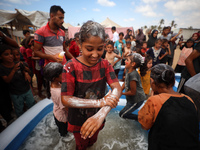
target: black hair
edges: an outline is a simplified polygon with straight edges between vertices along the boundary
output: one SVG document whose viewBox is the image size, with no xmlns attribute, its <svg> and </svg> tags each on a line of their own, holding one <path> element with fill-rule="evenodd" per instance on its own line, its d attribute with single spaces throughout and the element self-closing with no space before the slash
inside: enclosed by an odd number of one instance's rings
<svg viewBox="0 0 200 150">
<path fill-rule="evenodd" d="M 170 28 L 167 27 L 164 27 L 163 30 L 163 31 Z"/>
<path fill-rule="evenodd" d="M 143 40 L 142 45 L 145 43 L 148 44 L 146 43 L 148 42 L 144 41 Z"/>
<path fill-rule="evenodd" d="M 156 38 L 155 43 L 162 42 L 162 40 L 161 39 L 157 39 Z"/>
<path fill-rule="evenodd" d="M 159 64 L 155 65 L 154 67 L 152 67 L 150 76 L 154 81 L 156 86 L 158 86 L 163 83 L 168 87 L 172 87 L 174 85 L 175 81 L 175 75 L 174 71 L 171 66 L 164 64 Z"/>
<path fill-rule="evenodd" d="M 45 81 L 46 81 L 46 88 L 47 96 L 49 99 L 51 95 L 50 92 L 50 86 L 49 82 L 53 81 L 55 78 L 60 77 L 58 76 L 62 73 L 63 67 L 61 63 L 53 62 L 51 62 L 47 64 L 44 68 L 43 72 Z"/>
<path fill-rule="evenodd" d="M 131 41 L 127 41 L 126 44 L 131 44 Z"/>
<path fill-rule="evenodd" d="M 74 34 L 74 38 L 80 37 L 79 36 L 79 32 L 77 32 Z"/>
<path fill-rule="evenodd" d="M 23 30 L 23 35 L 27 35 L 25 34 L 29 32 L 30 34 L 30 31 L 28 30 Z"/>
<path fill-rule="evenodd" d="M 52 7 L 51 5 L 50 11 L 50 15 L 51 13 L 55 14 L 59 11 L 64 14 L 66 12 L 59 6 L 53 5 Z"/>
<path fill-rule="evenodd" d="M 102 42 L 105 42 L 105 36 L 106 36 L 104 28 L 102 25 L 96 22 L 90 20 L 88 21 L 82 25 L 82 26 L 79 32 L 79 38 L 80 42 L 79 40 L 80 44 L 81 44 L 91 37 L 92 36 L 96 36 L 101 38 Z"/>
<path fill-rule="evenodd" d="M 110 40 L 109 40 L 106 45 L 112 45 L 114 48 L 114 42 Z"/>
<path fill-rule="evenodd" d="M 167 39 L 163 39 L 162 41 L 162 45 L 163 47 L 164 43 L 169 42 Z"/>
<path fill-rule="evenodd" d="M 2 54 L 3 53 L 7 50 L 12 50 L 12 47 L 8 46 L 10 45 L 4 44 L 0 46 L 0 57 Z"/>
<path fill-rule="evenodd" d="M 135 66 L 134 67 L 135 69 L 141 66 L 143 60 L 142 56 L 138 53 L 132 53 L 128 55 L 129 59 L 130 57 L 131 63 L 135 62 Z"/>
<path fill-rule="evenodd" d="M 146 55 L 145 58 L 144 64 L 142 66 L 141 64 L 140 70 L 140 74 L 141 76 L 145 76 L 149 68 L 148 69 L 147 65 L 150 60 L 153 60 L 151 56 L 150 55 Z"/>
<path fill-rule="evenodd" d="M 116 31 L 116 27 L 114 26 L 110 29 Z"/>
<path fill-rule="evenodd" d="M 72 40 L 66 40 L 65 42 L 65 46 L 69 46 L 71 41 Z"/>
<path fill-rule="evenodd" d="M 121 32 L 119 33 L 119 37 L 120 35 L 124 36 L 124 34 L 125 33 Z"/>
<path fill-rule="evenodd" d="M 34 39 L 30 44 L 30 40 L 35 38 L 32 36 L 28 36 L 30 37 L 26 38 L 25 44 L 25 48 L 29 48 L 34 45 Z"/>
</svg>

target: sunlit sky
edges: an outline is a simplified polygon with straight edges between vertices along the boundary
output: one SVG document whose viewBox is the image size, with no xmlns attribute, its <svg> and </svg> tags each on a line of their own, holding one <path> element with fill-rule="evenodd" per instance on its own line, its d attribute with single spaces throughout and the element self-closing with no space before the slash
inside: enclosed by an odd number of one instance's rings
<svg viewBox="0 0 200 150">
<path fill-rule="evenodd" d="M 165 26 L 171 25 L 170 24 L 173 19 L 177 25 L 177 28 L 187 28 L 191 26 L 194 28 L 200 28 L 200 0 L 0 0 L 0 9 L 7 10 L 15 11 L 15 8 L 30 11 L 34 11 L 38 10 L 40 11 L 49 12 L 50 7 L 53 5 L 59 5 L 64 9 L 65 13 L 65 23 L 69 23 L 74 26 L 77 26 L 77 23 L 81 25 L 88 20 L 92 20 L 100 23 L 108 17 L 115 22 L 121 26 L 126 27 L 132 27 L 135 29 L 145 26 L 149 27 L 152 25 L 159 25 L 159 21 L 164 18 L 165 22 Z"/>
</svg>

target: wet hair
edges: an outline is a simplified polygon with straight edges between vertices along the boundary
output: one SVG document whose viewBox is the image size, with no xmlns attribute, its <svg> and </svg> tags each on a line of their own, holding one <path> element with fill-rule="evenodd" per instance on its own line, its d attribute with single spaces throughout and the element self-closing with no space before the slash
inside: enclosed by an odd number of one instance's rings
<svg viewBox="0 0 200 150">
<path fill-rule="evenodd" d="M 121 32 L 119 33 L 119 37 L 120 35 L 124 36 L 124 34 L 125 33 Z"/>
<path fill-rule="evenodd" d="M 147 72 L 147 71 L 149 68 L 148 69 L 147 65 L 150 60 L 153 60 L 151 56 L 150 55 L 146 55 L 145 58 L 143 65 L 141 65 L 140 70 L 140 74 L 141 76 L 145 76 Z"/>
<path fill-rule="evenodd" d="M 102 25 L 96 22 L 91 21 L 87 21 L 87 22 L 83 24 L 79 32 L 79 34 L 80 44 L 81 44 L 91 37 L 92 36 L 100 37 L 104 43 L 105 41 L 105 36 L 106 36 L 104 28 Z"/>
<path fill-rule="evenodd" d="M 116 27 L 114 26 L 110 29 L 116 31 Z"/>
<path fill-rule="evenodd" d="M 34 37 L 32 36 L 28 36 L 30 37 L 26 38 L 25 44 L 25 48 L 29 48 L 34 45 Z M 30 40 L 33 39 L 32 41 Z"/>
<path fill-rule="evenodd" d="M 62 72 L 63 68 L 62 64 L 55 62 L 51 62 L 47 64 L 44 68 L 43 72 L 45 81 L 46 81 L 46 88 L 47 96 L 49 99 L 51 95 L 50 92 L 50 86 L 49 82 L 54 80 L 55 78 L 59 77 L 59 76 Z"/>
<path fill-rule="evenodd" d="M 25 34 L 29 32 L 30 34 L 30 31 L 28 30 L 23 30 L 23 35 L 27 35 Z"/>
<path fill-rule="evenodd" d="M 55 14 L 59 11 L 64 14 L 66 12 L 59 6 L 53 5 L 52 7 L 51 5 L 50 11 L 50 15 L 51 13 Z"/>
<path fill-rule="evenodd" d="M 129 59 L 130 57 L 131 63 L 135 62 L 135 66 L 134 67 L 135 69 L 141 66 L 142 62 L 143 62 L 143 58 L 140 54 L 136 53 L 132 53 L 128 55 Z"/>
<path fill-rule="evenodd" d="M 74 38 L 78 38 L 79 36 L 79 32 L 77 32 L 74 34 Z"/>
<path fill-rule="evenodd" d="M 109 40 L 106 45 L 112 45 L 114 48 L 114 42 L 110 40 Z"/>
<path fill-rule="evenodd" d="M 164 84 L 168 87 L 172 87 L 174 85 L 175 81 L 175 75 L 174 71 L 171 66 L 164 64 L 159 64 L 155 65 L 154 67 L 152 67 L 150 76 L 154 81 L 156 86 L 158 86 L 163 83 Z"/>
</svg>

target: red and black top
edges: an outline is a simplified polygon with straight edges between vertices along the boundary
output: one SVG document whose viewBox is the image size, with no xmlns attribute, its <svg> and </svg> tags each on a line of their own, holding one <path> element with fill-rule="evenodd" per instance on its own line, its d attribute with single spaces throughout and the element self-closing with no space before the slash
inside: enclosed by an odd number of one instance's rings
<svg viewBox="0 0 200 150">
<path fill-rule="evenodd" d="M 61 94 L 62 96 L 67 95 L 72 95 L 76 97 L 88 99 L 99 99 L 105 96 L 105 93 L 106 81 L 109 85 L 115 82 L 119 82 L 115 75 L 113 68 L 107 60 L 100 59 L 98 63 L 96 65 L 92 66 L 87 66 L 75 58 L 74 58 L 70 60 L 64 65 L 64 67 L 62 75 L 62 83 Z M 80 131 L 80 129 L 84 122 L 90 117 L 97 113 L 99 109 L 95 108 L 69 108 L 68 111 L 68 119 L 69 125 L 68 130 L 72 132 Z"/>
</svg>

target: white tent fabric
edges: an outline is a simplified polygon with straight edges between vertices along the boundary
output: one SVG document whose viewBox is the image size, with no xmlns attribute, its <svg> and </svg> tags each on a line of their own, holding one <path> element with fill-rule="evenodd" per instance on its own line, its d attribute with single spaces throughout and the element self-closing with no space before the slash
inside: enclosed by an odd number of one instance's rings
<svg viewBox="0 0 200 150">
<path fill-rule="evenodd" d="M 113 26 L 117 27 L 121 27 L 121 26 L 111 20 L 107 17 L 102 23 L 101 21 L 101 25 L 103 25 L 105 27 L 112 27 Z"/>
<path fill-rule="evenodd" d="M 13 11 L 0 10 L 0 25 L 9 24 L 7 23 L 12 23 L 13 27 L 14 25 L 16 29 L 21 29 L 26 25 L 32 25 L 39 28 L 43 26 L 48 22 L 49 14 L 50 13 L 39 11 L 27 11 L 19 9 L 14 9 L 16 10 L 15 12 Z"/>
<path fill-rule="evenodd" d="M 68 27 L 74 27 L 69 23 L 65 23 L 65 22 L 61 25 L 66 29 L 68 29 Z"/>
</svg>

